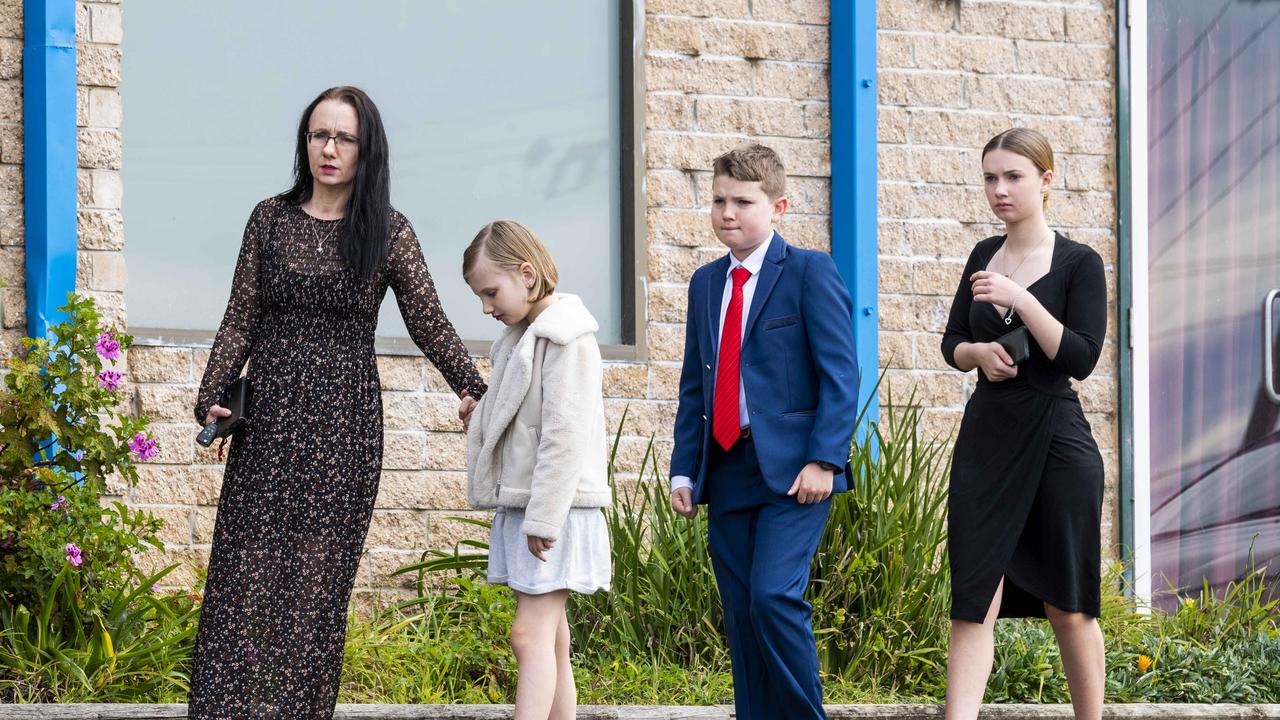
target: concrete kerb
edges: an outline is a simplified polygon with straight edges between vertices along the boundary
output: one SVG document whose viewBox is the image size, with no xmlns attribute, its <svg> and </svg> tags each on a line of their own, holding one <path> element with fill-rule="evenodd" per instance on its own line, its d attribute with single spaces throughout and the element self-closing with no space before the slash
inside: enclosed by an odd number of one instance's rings
<svg viewBox="0 0 1280 720">
<path fill-rule="evenodd" d="M 187 718 L 186 705 L 67 704 L 63 705 L 18 705 L 0 706 L 0 720 L 161 720 Z M 1280 719 L 1280 704 L 1112 704 L 1104 707 L 1104 717 L 1116 720 L 1197 720 L 1205 718 L 1224 718 L 1246 720 Z M 503 720 L 514 716 L 511 705 L 338 705 L 334 720 Z M 729 706 L 690 707 L 655 706 L 580 706 L 577 717 L 583 720 L 731 720 L 735 715 Z M 941 705 L 829 705 L 827 709 L 830 720 L 935 720 L 943 715 Z M 1070 705 L 1009 704 L 983 706 L 980 717 L 984 720 L 1054 720 L 1073 717 Z"/>
</svg>

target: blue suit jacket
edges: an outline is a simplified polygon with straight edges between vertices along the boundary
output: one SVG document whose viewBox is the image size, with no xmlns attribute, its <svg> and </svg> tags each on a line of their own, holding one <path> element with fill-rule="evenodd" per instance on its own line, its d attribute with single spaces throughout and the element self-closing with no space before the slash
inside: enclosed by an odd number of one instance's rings
<svg viewBox="0 0 1280 720">
<path fill-rule="evenodd" d="M 834 491 L 848 490 L 848 456 L 857 413 L 859 378 L 853 333 L 851 298 L 829 254 L 790 247 L 776 231 L 770 242 L 746 318 L 740 365 L 756 453 L 768 488 L 785 495 L 805 463 L 822 460 L 845 469 L 834 477 Z M 675 426 L 671 474 L 692 478 L 694 502 L 704 502 L 711 424 L 719 335 L 720 311 L 729 263 L 728 254 L 699 268 L 690 280 L 684 356 Z"/>
</svg>

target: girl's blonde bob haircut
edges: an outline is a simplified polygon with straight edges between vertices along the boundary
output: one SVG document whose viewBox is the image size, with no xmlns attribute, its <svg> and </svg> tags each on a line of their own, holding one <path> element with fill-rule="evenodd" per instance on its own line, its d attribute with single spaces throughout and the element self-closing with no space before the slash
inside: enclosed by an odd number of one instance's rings
<svg viewBox="0 0 1280 720">
<path fill-rule="evenodd" d="M 553 293 L 559 281 L 558 270 L 549 252 L 533 231 L 521 223 L 511 220 L 498 220 L 484 225 L 464 252 L 462 268 L 464 279 L 469 279 L 479 260 L 482 251 L 495 265 L 506 271 L 518 272 L 524 263 L 531 264 L 536 277 L 528 298 L 528 302 L 538 302 Z"/>
</svg>

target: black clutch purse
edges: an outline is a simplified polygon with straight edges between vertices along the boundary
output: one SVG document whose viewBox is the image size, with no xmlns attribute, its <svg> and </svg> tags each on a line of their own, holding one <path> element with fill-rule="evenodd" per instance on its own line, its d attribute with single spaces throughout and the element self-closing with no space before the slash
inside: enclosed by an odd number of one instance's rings
<svg viewBox="0 0 1280 720">
<path fill-rule="evenodd" d="M 1026 327 L 1022 326 L 997 338 L 996 342 L 1007 352 L 1015 365 L 1019 364 L 1028 358 L 1030 354 L 1030 334 Z"/>
<path fill-rule="evenodd" d="M 231 411 L 231 415 L 219 418 L 206 425 L 197 437 L 197 442 L 206 447 L 212 444 L 215 439 L 230 437 L 248 423 L 252 399 L 252 387 L 247 377 L 239 377 L 227 390 L 224 402 L 219 404 Z"/>
</svg>

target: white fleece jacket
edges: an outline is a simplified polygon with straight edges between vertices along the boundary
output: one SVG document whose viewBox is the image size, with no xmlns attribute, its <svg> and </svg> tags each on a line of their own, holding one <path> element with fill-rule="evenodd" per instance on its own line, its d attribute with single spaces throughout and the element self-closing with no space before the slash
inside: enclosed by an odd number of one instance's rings
<svg viewBox="0 0 1280 720">
<path fill-rule="evenodd" d="M 467 434 L 469 502 L 476 508 L 507 507 L 526 509 L 522 534 L 557 540 L 571 507 L 605 507 L 613 501 L 608 482 L 601 357 L 595 335 L 599 325 L 577 296 L 557 293 L 556 298 L 531 324 L 510 325 L 491 347 L 490 356 L 493 366 L 488 389 L 474 412 Z M 541 408 L 524 408 L 532 381 L 535 348 L 543 343 Z M 527 425 L 518 418 L 534 418 L 533 425 Z"/>
</svg>

